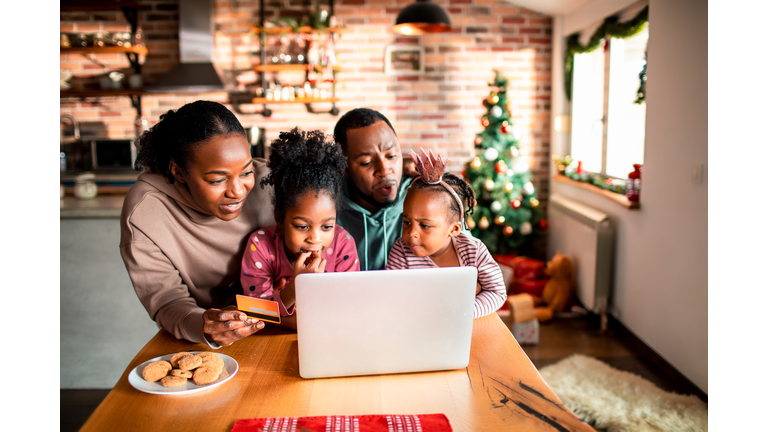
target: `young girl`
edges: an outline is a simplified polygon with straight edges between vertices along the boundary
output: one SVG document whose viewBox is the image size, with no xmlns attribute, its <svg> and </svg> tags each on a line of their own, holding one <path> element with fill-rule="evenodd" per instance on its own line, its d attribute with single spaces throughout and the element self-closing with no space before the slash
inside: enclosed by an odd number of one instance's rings
<svg viewBox="0 0 768 432">
<path fill-rule="evenodd" d="M 294 279 L 300 273 L 359 271 L 358 257 L 354 240 L 345 230 L 336 224 L 336 209 L 339 205 L 346 161 L 340 147 L 327 139 L 321 131 L 302 132 L 295 128 L 289 132 L 281 132 L 278 139 L 273 142 L 267 166 L 271 172 L 260 181 L 262 189 L 265 185 L 273 186 L 272 200 L 276 225 L 262 228 L 250 235 L 242 261 L 241 282 L 245 295 L 278 301 L 281 316 L 293 315 L 295 299 Z"/>
<path fill-rule="evenodd" d="M 474 318 L 485 316 L 499 309 L 507 298 L 501 270 L 481 241 L 462 231 L 464 214 L 472 214 L 475 199 L 473 190 L 464 180 L 450 173 L 444 173 L 445 163 L 440 155 L 436 157 L 430 152 L 429 157 L 421 149 L 421 157 L 413 154 L 419 176 L 415 178 L 404 200 L 402 237 L 396 241 L 389 254 L 387 269 L 427 268 L 436 267 L 475 266 L 478 270 L 478 281 L 474 309 Z"/>
</svg>

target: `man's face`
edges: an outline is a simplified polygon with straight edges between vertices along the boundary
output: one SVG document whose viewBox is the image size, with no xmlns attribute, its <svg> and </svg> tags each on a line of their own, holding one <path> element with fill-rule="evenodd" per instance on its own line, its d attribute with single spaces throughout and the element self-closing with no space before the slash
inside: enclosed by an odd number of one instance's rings
<svg viewBox="0 0 768 432">
<path fill-rule="evenodd" d="M 355 188 L 350 188 L 350 194 L 353 201 L 370 211 L 376 211 L 381 208 L 392 204 L 396 201 L 401 181 L 403 165 L 399 143 L 393 130 L 383 121 L 379 121 L 369 126 L 355 129 L 351 129 L 346 132 L 348 145 L 347 150 L 348 165 L 347 174 Z"/>
</svg>

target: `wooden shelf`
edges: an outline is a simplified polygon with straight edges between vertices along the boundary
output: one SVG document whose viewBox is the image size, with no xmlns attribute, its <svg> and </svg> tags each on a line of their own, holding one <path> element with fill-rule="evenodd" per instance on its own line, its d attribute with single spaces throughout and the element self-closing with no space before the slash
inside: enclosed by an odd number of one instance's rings
<svg viewBox="0 0 768 432">
<path fill-rule="evenodd" d="M 103 47 L 72 47 L 70 48 L 60 47 L 60 54 L 79 54 L 96 53 L 100 54 L 109 53 L 131 53 L 144 55 L 148 54 L 147 48 L 143 46 L 122 47 L 120 46 L 107 46 Z"/>
<path fill-rule="evenodd" d="M 325 102 L 332 103 L 340 101 L 340 98 L 331 97 L 329 98 L 297 98 L 292 101 L 290 100 L 281 100 L 277 101 L 273 100 L 269 100 L 266 98 L 253 98 L 250 103 L 257 104 L 302 104 L 317 103 L 321 103 Z"/>
<path fill-rule="evenodd" d="M 60 0 L 60 11 L 64 12 L 93 11 L 107 11 L 120 10 L 124 7 L 138 9 L 139 5 L 134 1 L 124 1 L 116 0 L 112 1 L 102 0 Z"/>
<path fill-rule="evenodd" d="M 552 177 L 553 181 L 556 181 L 568 184 L 603 196 L 631 210 L 636 210 L 640 208 L 640 203 L 636 201 L 630 201 L 623 195 L 606 190 L 589 183 L 577 181 L 563 175 L 558 174 Z"/>
<path fill-rule="evenodd" d="M 60 91 L 60 97 L 64 98 L 67 97 L 98 97 L 121 96 L 142 96 L 147 93 L 142 89 L 119 89 L 117 90 L 70 90 Z"/>
<path fill-rule="evenodd" d="M 307 64 L 274 64 L 270 65 L 257 65 L 252 68 L 256 72 L 281 71 L 306 71 L 310 69 L 310 66 Z M 332 70 L 338 71 L 341 69 L 340 66 L 334 66 Z"/>
<path fill-rule="evenodd" d="M 297 33 L 310 34 L 315 33 L 315 34 L 328 32 L 333 33 L 344 33 L 348 31 L 346 28 L 337 27 L 329 28 L 322 30 L 318 29 L 314 29 L 308 26 L 299 27 L 298 32 L 294 32 L 291 27 L 272 27 L 266 28 L 253 27 L 252 31 L 256 33 L 263 32 L 267 34 L 279 34 L 283 33 L 290 34 Z"/>
</svg>

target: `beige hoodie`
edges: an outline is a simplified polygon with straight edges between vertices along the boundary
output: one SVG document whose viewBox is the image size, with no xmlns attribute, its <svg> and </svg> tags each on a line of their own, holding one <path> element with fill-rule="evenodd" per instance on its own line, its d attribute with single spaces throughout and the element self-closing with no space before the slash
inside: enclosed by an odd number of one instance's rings
<svg viewBox="0 0 768 432">
<path fill-rule="evenodd" d="M 162 328 L 179 338 L 198 343 L 209 343 L 204 336 L 202 315 L 205 309 L 225 307 L 234 303 L 235 294 L 242 293 L 240 286 L 240 265 L 248 235 L 260 227 L 274 225 L 273 209 L 269 196 L 272 187 L 261 188 L 258 181 L 268 173 L 265 160 L 254 159 L 255 185 L 248 196 L 240 215 L 233 221 L 223 221 L 206 213 L 195 203 L 185 185 L 175 182 L 171 185 L 163 175 L 142 173 L 126 195 L 122 210 L 120 251 L 137 295 L 152 319 Z"/>
</svg>

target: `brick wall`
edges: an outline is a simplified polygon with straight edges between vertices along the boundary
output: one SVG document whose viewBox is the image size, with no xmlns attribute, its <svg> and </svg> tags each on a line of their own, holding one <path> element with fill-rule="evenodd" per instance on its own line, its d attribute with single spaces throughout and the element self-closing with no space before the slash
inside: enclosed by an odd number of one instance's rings
<svg viewBox="0 0 768 432">
<path fill-rule="evenodd" d="M 482 130 L 479 119 L 486 112 L 481 103 L 488 95 L 487 83 L 493 79 L 493 69 L 499 69 L 510 81 L 509 93 L 514 127 L 521 140 L 521 153 L 531 167 L 540 200 L 546 208 L 548 190 L 551 59 L 551 18 L 496 0 L 434 0 L 449 12 L 454 28 L 454 32 L 420 37 L 402 37 L 390 31 L 396 15 L 410 0 L 340 0 L 335 3 L 336 16 L 347 29 L 338 42 L 337 53 L 343 71 L 339 72 L 336 93 L 342 100 L 337 105 L 342 113 L 356 107 L 365 106 L 381 111 L 392 121 L 404 150 L 421 147 L 441 152 L 452 160 L 451 169 L 460 172 L 462 164 L 473 156 L 473 136 Z M 247 70 L 255 57 L 246 47 L 256 44 L 256 38 L 248 40 L 250 27 L 259 22 L 259 1 L 215 0 L 215 65 L 228 86 L 235 86 L 234 78 L 240 71 Z M 139 22 L 144 33 L 148 50 L 142 72 L 146 82 L 151 82 L 178 61 L 178 3 L 172 0 L 140 0 Z M 90 98 L 85 100 L 61 99 L 61 113 L 73 113 L 83 126 L 83 133 L 114 137 L 132 137 L 135 112 L 128 98 Z M 265 127 L 268 142 L 274 139 L 278 132 L 295 126 L 331 132 L 338 117 L 327 114 L 308 114 L 303 104 L 273 104 L 271 118 L 249 113 L 261 110 L 260 106 L 241 106 L 238 115 L 243 125 Z M 384 75 L 384 52 L 387 44 L 421 44 L 425 50 L 425 73 L 419 77 Z M 96 13 L 61 13 L 61 31 L 111 31 L 129 28 L 120 12 Z M 150 95 L 143 97 L 143 112 L 151 125 L 166 111 L 198 99 L 207 99 L 228 103 L 228 94 L 224 92 L 196 95 Z M 80 55 L 61 55 L 61 67 L 74 70 L 73 85 L 97 88 L 97 79 L 84 77 L 102 73 L 105 69 Z M 298 18 L 314 5 L 306 1 L 268 0 L 265 7 L 266 20 L 287 16 Z M 129 71 L 128 61 L 119 55 L 98 55 L 97 60 L 112 68 Z"/>
</svg>

